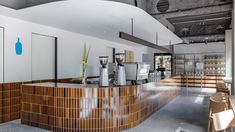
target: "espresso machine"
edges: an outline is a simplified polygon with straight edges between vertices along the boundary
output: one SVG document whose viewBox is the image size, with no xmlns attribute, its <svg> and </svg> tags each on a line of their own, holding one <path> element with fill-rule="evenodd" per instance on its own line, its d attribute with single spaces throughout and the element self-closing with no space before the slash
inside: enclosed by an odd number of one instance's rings
<svg viewBox="0 0 235 132">
<path fill-rule="evenodd" d="M 117 64 L 115 77 L 116 79 L 116 85 L 126 85 L 126 79 L 125 68 L 123 64 L 124 60 L 124 53 L 116 53 L 115 56 Z"/>
<path fill-rule="evenodd" d="M 108 73 L 107 62 L 108 64 L 108 56 L 100 56 L 99 59 L 101 65 L 100 69 L 100 73 L 99 84 L 101 86 L 109 86 Z"/>
</svg>

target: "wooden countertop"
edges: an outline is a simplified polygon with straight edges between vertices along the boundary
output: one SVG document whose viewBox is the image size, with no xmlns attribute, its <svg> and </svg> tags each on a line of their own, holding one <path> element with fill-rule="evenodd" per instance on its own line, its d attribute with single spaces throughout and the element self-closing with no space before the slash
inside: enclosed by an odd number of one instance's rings
<svg viewBox="0 0 235 132">
<path fill-rule="evenodd" d="M 223 81 L 226 83 L 232 83 L 232 78 L 230 77 L 222 77 Z"/>
</svg>

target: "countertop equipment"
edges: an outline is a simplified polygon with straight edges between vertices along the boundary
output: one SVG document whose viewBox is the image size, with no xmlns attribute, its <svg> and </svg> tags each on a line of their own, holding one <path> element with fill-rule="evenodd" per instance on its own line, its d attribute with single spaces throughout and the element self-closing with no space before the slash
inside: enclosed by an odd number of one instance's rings
<svg viewBox="0 0 235 132">
<path fill-rule="evenodd" d="M 147 82 L 150 68 L 150 65 L 145 63 L 138 62 L 134 62 L 132 63 L 124 63 L 126 74 L 126 80 L 129 81 L 134 81 L 131 83 L 138 81 L 146 80 Z"/>
<path fill-rule="evenodd" d="M 126 79 L 125 68 L 123 64 L 124 60 L 124 53 L 116 53 L 115 56 L 117 64 L 116 71 L 115 75 L 116 85 L 126 85 Z"/>
<path fill-rule="evenodd" d="M 99 59 L 101 65 L 100 69 L 100 73 L 99 84 L 101 86 L 109 86 L 108 73 L 107 62 L 108 64 L 108 56 L 100 56 Z"/>
</svg>

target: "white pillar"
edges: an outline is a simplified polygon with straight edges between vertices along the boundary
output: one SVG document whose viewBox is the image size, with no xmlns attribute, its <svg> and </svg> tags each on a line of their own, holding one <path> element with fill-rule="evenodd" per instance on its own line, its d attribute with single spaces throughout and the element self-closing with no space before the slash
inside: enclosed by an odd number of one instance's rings
<svg viewBox="0 0 235 132">
<path fill-rule="evenodd" d="M 225 35 L 225 47 L 226 45 L 225 50 L 226 66 L 226 77 L 232 77 L 232 42 L 233 34 L 232 32 L 234 31 L 230 30 L 226 30 Z"/>
<path fill-rule="evenodd" d="M 232 28 L 233 32 L 232 39 L 232 68 L 231 66 L 232 70 L 232 81 L 231 94 L 234 95 L 235 93 L 235 64 L 234 66 L 235 62 L 235 44 L 234 46 L 235 40 L 235 24 L 234 20 L 235 16 L 235 10 L 234 12 L 235 8 L 235 2 L 233 2 L 233 6 L 232 21 Z"/>
</svg>

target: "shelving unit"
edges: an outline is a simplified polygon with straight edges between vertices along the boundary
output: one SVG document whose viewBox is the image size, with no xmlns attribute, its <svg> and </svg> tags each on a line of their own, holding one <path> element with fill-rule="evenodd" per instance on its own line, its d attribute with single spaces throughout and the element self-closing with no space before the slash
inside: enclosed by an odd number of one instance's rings
<svg viewBox="0 0 235 132">
<path fill-rule="evenodd" d="M 210 75 L 224 75 L 225 73 L 225 61 L 224 56 L 220 55 L 206 55 L 204 61 L 205 74 Z"/>
<path fill-rule="evenodd" d="M 185 55 L 176 55 L 174 58 L 174 73 L 177 75 L 184 74 L 184 71 L 185 67 L 184 69 L 185 65 Z"/>
<path fill-rule="evenodd" d="M 223 83 L 222 78 L 225 74 L 225 58 L 223 53 L 201 53 L 199 54 L 176 54 L 174 57 L 174 78 L 177 79 L 181 86 L 190 87 L 200 87 L 215 88 L 217 83 Z"/>
<path fill-rule="evenodd" d="M 180 75 L 184 74 L 196 76 L 205 75 L 225 75 L 225 58 L 223 54 L 221 53 L 206 53 L 202 54 L 176 54 L 174 57 L 174 75 Z"/>
</svg>

